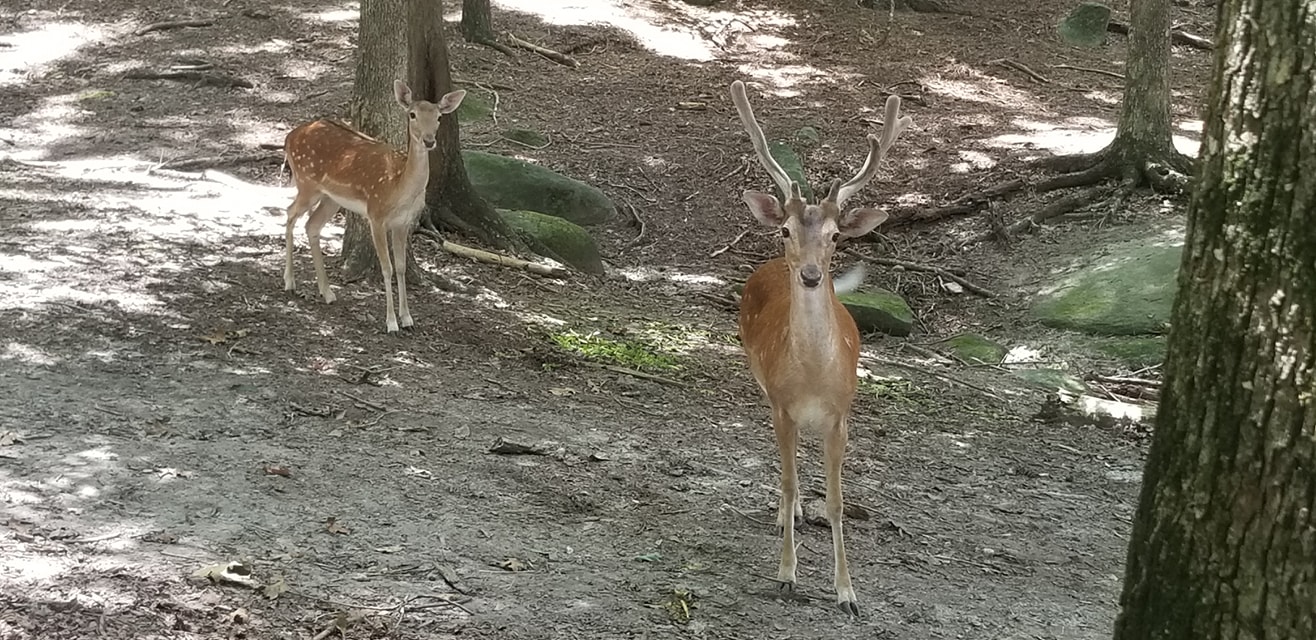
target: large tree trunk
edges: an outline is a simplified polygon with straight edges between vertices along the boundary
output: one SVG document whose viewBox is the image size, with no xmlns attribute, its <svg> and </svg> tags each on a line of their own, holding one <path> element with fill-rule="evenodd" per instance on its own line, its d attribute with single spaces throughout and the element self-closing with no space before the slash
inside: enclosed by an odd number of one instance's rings
<svg viewBox="0 0 1316 640">
<path fill-rule="evenodd" d="M 1189 214 L 1188 235 L 1165 367 L 1165 382 L 1129 551 L 1115 640 L 1316 639 L 1316 235 L 1311 226 L 1316 207 L 1316 0 L 1220 0 L 1214 76 L 1201 156 L 1202 170 Z"/>
<path fill-rule="evenodd" d="M 394 99 L 393 80 L 407 77 L 407 56 L 398 34 L 406 32 L 406 13 L 403 0 L 361 0 L 357 58 L 350 116 L 353 125 L 366 134 L 400 147 L 405 144 L 406 128 L 404 113 Z M 342 268 L 345 279 L 381 278 L 380 269 L 368 226 L 361 217 L 351 212 L 343 211 L 346 217 L 342 255 Z"/>
<path fill-rule="evenodd" d="M 514 244 L 511 231 L 492 207 L 476 193 L 470 183 L 461 158 L 459 119 L 453 114 L 442 119 L 438 135 L 438 147 L 431 154 L 431 176 L 427 193 L 428 210 L 424 219 L 433 226 L 457 231 L 496 247 L 508 247 Z M 409 52 L 411 85 L 416 97 L 432 101 L 453 89 L 444 29 L 442 4 L 441 0 L 409 0 Z"/>
<path fill-rule="evenodd" d="M 1107 147 L 1093 154 L 1054 157 L 1043 160 L 1041 165 L 1067 174 L 1045 181 L 1036 187 L 1041 191 L 1093 184 L 1113 177 L 1120 178 L 1128 189 L 1148 184 L 1162 191 L 1177 191 L 1185 188 L 1194 169 L 1192 159 L 1177 151 L 1173 143 L 1169 77 L 1171 38 L 1170 0 L 1130 0 L 1130 31 L 1126 63 L 1125 88 L 1116 136 Z"/>
<path fill-rule="evenodd" d="M 462 5 L 461 29 L 464 39 L 469 42 L 482 44 L 496 40 L 492 27 L 492 17 L 490 0 L 463 0 Z"/>
</svg>

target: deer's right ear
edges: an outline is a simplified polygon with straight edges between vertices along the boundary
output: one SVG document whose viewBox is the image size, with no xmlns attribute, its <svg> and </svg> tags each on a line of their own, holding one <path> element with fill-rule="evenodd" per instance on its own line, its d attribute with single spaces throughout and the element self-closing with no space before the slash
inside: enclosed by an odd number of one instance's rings
<svg viewBox="0 0 1316 640">
<path fill-rule="evenodd" d="M 407 109 L 411 108 L 413 99 L 411 90 L 406 83 L 401 80 L 395 80 L 394 84 L 395 98 L 399 105 Z"/>
<path fill-rule="evenodd" d="M 742 197 L 752 213 L 759 222 L 767 226 L 779 226 L 785 222 L 785 216 L 779 202 L 776 197 L 770 194 L 748 190 L 743 193 Z"/>
<path fill-rule="evenodd" d="M 463 99 L 466 94 L 466 90 L 456 90 L 446 94 L 440 98 L 437 106 L 441 114 L 447 114 L 456 110 L 460 105 Z"/>
</svg>

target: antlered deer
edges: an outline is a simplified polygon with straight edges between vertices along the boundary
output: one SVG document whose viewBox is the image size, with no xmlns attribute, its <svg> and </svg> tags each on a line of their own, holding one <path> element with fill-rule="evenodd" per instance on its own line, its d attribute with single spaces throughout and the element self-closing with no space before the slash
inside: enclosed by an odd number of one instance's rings
<svg viewBox="0 0 1316 640">
<path fill-rule="evenodd" d="M 746 190 L 742 198 L 756 219 L 765 225 L 780 227 L 785 255 L 766 262 L 753 273 L 744 287 L 739 315 L 739 331 L 749 365 L 770 406 L 781 462 L 781 494 L 777 522 L 783 537 L 777 580 L 783 590 L 793 590 L 796 580 L 795 518 L 802 516 L 796 466 L 796 453 L 800 428 L 822 432 L 826 489 L 826 516 L 831 526 L 834 556 L 834 583 L 839 607 L 851 615 L 858 615 L 857 599 L 848 570 L 843 539 L 841 474 L 847 439 L 847 420 L 856 390 L 860 340 L 856 324 L 836 296 L 829 268 L 839 239 L 864 235 L 886 220 L 887 214 L 879 209 L 861 207 L 842 212 L 844 203 L 872 179 L 881 160 L 900 134 L 913 122 L 909 117 L 899 117 L 900 99 L 893 95 L 887 101 L 882 136 L 869 135 L 869 153 L 860 171 L 847 182 L 834 179 L 825 198 L 817 204 L 805 203 L 799 186 L 769 154 L 767 144 L 747 99 L 743 82 L 732 82 L 731 96 L 758 158 L 787 199 L 783 205 L 772 194 Z"/>
<path fill-rule="evenodd" d="M 387 309 L 386 326 L 389 333 L 413 325 L 406 298 L 406 250 L 413 224 L 422 210 L 429 177 L 429 152 L 435 148 L 440 118 L 458 108 L 466 92 L 461 90 L 446 93 L 437 104 L 423 100 L 413 101 L 411 89 L 399 79 L 394 84 L 395 99 L 408 114 L 408 139 L 405 153 L 333 120 L 317 120 L 297 127 L 286 136 L 285 153 L 297 193 L 287 212 L 286 239 L 285 291 L 295 290 L 293 259 L 294 225 L 301 215 L 311 212 L 305 224 L 319 290 L 327 304 L 336 300 L 328 284 L 319 241 L 320 230 L 340 206 L 366 217 L 383 276 Z M 394 271 L 397 278 L 399 309 L 395 315 L 391 284 Z M 391 233 L 392 258 L 390 262 L 388 240 Z"/>
</svg>

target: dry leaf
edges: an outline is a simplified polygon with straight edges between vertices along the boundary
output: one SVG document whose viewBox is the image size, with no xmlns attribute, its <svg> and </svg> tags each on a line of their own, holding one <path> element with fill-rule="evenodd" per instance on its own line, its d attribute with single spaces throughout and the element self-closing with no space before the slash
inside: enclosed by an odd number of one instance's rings
<svg viewBox="0 0 1316 640">
<path fill-rule="evenodd" d="M 235 624 L 247 624 L 250 620 L 252 614 L 244 608 L 238 608 L 227 616 L 230 623 Z"/>
<path fill-rule="evenodd" d="M 344 535 L 351 534 L 351 529 L 337 522 L 335 517 L 329 517 L 326 522 L 326 531 L 330 533 Z"/>
<path fill-rule="evenodd" d="M 193 577 L 205 578 L 213 582 L 225 582 L 254 588 L 259 584 L 251 575 L 250 569 L 238 561 L 224 564 L 216 564 L 203 567 L 192 574 Z"/>
<path fill-rule="evenodd" d="M 269 465 L 264 468 L 265 475 L 275 475 L 290 478 L 291 476 L 291 472 L 287 467 L 279 465 Z"/>
<path fill-rule="evenodd" d="M 509 571 L 518 572 L 533 568 L 533 564 L 527 561 L 523 561 L 517 558 L 510 557 L 496 564 L 498 567 Z"/>
<path fill-rule="evenodd" d="M 265 586 L 262 591 L 264 596 L 268 599 L 275 599 L 289 590 L 284 577 L 280 575 L 276 577 L 273 581 Z"/>
<path fill-rule="evenodd" d="M 11 431 L 0 433 L 0 446 L 10 446 L 21 442 L 21 440 L 15 432 Z"/>
<path fill-rule="evenodd" d="M 579 392 L 573 388 L 550 388 L 549 391 L 552 394 L 558 396 L 570 396 L 574 395 Z"/>
</svg>

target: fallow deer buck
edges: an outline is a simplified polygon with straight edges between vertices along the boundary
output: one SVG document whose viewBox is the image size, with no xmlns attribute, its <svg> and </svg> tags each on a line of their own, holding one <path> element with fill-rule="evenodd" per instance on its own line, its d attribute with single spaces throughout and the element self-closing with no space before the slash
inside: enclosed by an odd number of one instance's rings
<svg viewBox="0 0 1316 640">
<path fill-rule="evenodd" d="M 285 290 L 295 291 L 293 259 L 294 227 L 300 216 L 310 211 L 305 226 L 320 294 L 328 304 L 336 300 L 328 283 L 319 241 L 321 229 L 340 206 L 366 217 L 383 277 L 387 309 L 386 326 L 389 333 L 413 325 L 406 294 L 406 255 L 410 232 L 425 203 L 425 194 L 430 174 L 429 153 L 437 146 L 436 137 L 441 117 L 457 109 L 466 93 L 460 90 L 445 94 L 437 104 L 424 100 L 413 101 L 411 89 L 399 79 L 394 84 L 395 99 L 408 115 L 408 135 L 405 153 L 338 122 L 324 119 L 304 124 L 291 131 L 285 138 L 285 153 L 297 193 L 287 210 Z M 399 307 L 395 315 L 391 282 L 396 271 Z M 387 243 L 391 235 L 392 261 Z"/>
<path fill-rule="evenodd" d="M 745 283 L 739 314 L 739 331 L 749 365 L 770 406 L 781 463 L 781 494 L 776 524 L 783 537 L 777 579 L 782 590 L 793 591 L 796 580 L 795 519 L 802 516 L 797 474 L 796 454 L 800 428 L 822 431 L 826 492 L 825 512 L 831 528 L 834 556 L 834 583 L 839 608 L 851 615 L 858 615 L 857 599 L 848 570 L 843 537 L 842 467 L 847 443 L 847 422 L 856 390 L 860 340 L 856 324 L 837 297 L 829 269 L 838 240 L 864 235 L 886 220 L 887 214 L 878 208 L 841 209 L 847 200 L 872 179 L 884 155 L 913 120 L 899 116 L 900 99 L 893 95 L 887 100 L 882 136 L 868 135 L 869 155 L 857 175 L 845 183 L 834 179 L 824 200 L 812 205 L 802 199 L 800 187 L 769 154 L 767 144 L 747 99 L 744 84 L 738 80 L 731 84 L 731 96 L 760 162 L 787 199 L 783 205 L 772 194 L 746 190 L 742 198 L 756 219 L 765 225 L 780 227 L 785 255 L 762 264 Z"/>
</svg>

